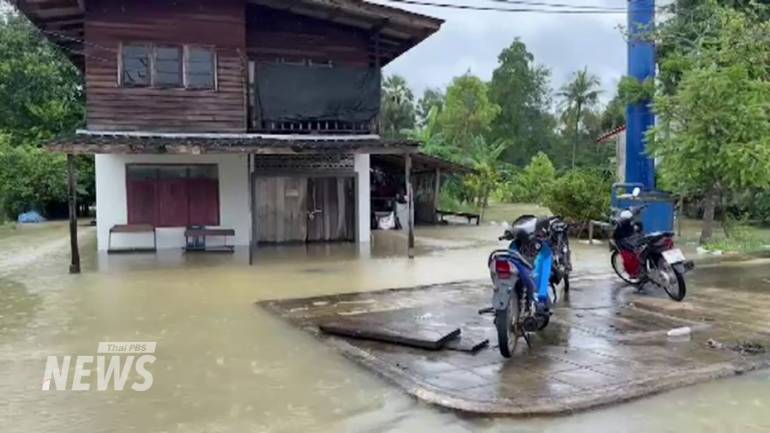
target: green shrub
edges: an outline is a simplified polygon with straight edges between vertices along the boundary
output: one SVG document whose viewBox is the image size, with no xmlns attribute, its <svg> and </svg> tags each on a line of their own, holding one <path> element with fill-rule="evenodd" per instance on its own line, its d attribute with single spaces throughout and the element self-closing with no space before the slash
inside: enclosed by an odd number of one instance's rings
<svg viewBox="0 0 770 433">
<path fill-rule="evenodd" d="M 492 197 L 493 201 L 499 203 L 510 203 L 515 202 L 514 192 L 517 178 L 520 174 L 521 170 L 513 164 L 501 163 L 499 169 L 500 175 L 500 179 L 498 184 L 493 192 Z"/>
<path fill-rule="evenodd" d="M 3 207 L 0 211 L 11 219 L 15 219 L 19 213 L 33 209 L 45 213 L 47 207 L 53 204 L 67 202 L 67 178 L 66 159 L 64 155 L 50 153 L 43 149 L 24 145 L 15 147 L 6 144 L 0 143 L 0 203 Z"/>
<path fill-rule="evenodd" d="M 770 224 L 770 190 L 760 190 L 758 191 L 749 191 L 744 194 L 741 210 L 745 216 L 754 221 L 764 224 Z"/>
<path fill-rule="evenodd" d="M 751 216 L 765 224 L 770 224 L 770 190 L 765 190 L 755 194 L 753 204 L 751 211 Z"/>
<path fill-rule="evenodd" d="M 543 204 L 552 186 L 556 179 L 556 171 L 551 161 L 545 153 L 539 152 L 532 157 L 531 161 L 516 178 L 513 190 L 513 199 L 518 202 Z"/>
<path fill-rule="evenodd" d="M 610 174 L 596 169 L 574 169 L 569 171 L 552 183 L 549 192 L 545 195 L 546 199 L 544 204 L 555 214 L 561 216 L 571 223 L 583 224 L 593 220 L 605 219 L 610 207 L 610 192 L 612 183 Z"/>
</svg>

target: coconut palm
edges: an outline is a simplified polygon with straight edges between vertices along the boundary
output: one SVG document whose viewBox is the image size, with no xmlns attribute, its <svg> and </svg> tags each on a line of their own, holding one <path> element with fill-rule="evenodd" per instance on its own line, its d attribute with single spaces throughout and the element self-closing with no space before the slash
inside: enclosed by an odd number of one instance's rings
<svg viewBox="0 0 770 433">
<path fill-rule="evenodd" d="M 415 126 L 415 115 L 414 96 L 405 79 L 398 75 L 391 75 L 384 80 L 382 86 L 382 101 L 381 118 L 383 134 L 388 137 L 403 137 L 407 131 Z"/>
<path fill-rule="evenodd" d="M 569 117 L 574 123 L 574 131 L 572 155 L 572 168 L 575 168 L 576 158 L 576 153 L 580 124 L 582 120 L 585 109 L 595 105 L 601 92 L 599 79 L 596 75 L 589 73 L 587 67 L 582 70 L 573 73 L 573 79 L 562 87 L 558 95 L 563 98 L 566 106 L 567 112 L 571 114 Z"/>
</svg>

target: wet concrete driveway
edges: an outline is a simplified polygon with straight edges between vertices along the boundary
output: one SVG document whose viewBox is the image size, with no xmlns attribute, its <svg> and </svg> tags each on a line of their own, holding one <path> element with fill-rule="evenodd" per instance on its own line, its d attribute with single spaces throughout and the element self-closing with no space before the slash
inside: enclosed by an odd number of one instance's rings
<svg viewBox="0 0 770 433">
<path fill-rule="evenodd" d="M 523 347 L 509 360 L 499 354 L 492 315 L 478 315 L 478 310 L 489 305 L 490 287 L 487 281 L 468 281 L 364 293 L 264 302 L 259 304 L 309 332 L 373 372 L 390 380 L 409 393 L 427 402 L 460 411 L 485 414 L 528 415 L 560 414 L 616 403 L 667 390 L 770 366 L 770 355 L 741 353 L 733 346 L 750 341 L 767 346 L 770 341 L 770 325 L 767 313 L 770 309 L 770 293 L 747 290 L 728 290 L 712 287 L 690 294 L 684 303 L 674 303 L 652 288 L 640 294 L 632 288 L 622 286 L 612 274 L 578 275 L 568 297 L 561 297 L 549 327 L 532 338 L 532 348 Z M 483 336 L 489 339 L 490 345 L 476 354 L 450 350 L 432 351 L 373 341 L 328 336 L 317 330 L 320 324 L 352 317 L 372 315 L 389 316 L 395 322 L 420 325 L 460 327 L 464 335 Z M 685 326 L 692 328 L 691 337 L 673 339 L 667 336 L 668 330 Z"/>
</svg>

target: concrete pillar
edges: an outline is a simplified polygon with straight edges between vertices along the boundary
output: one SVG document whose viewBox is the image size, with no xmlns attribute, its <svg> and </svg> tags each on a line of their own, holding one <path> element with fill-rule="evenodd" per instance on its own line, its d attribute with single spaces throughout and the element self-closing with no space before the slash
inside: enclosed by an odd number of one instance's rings
<svg viewBox="0 0 770 433">
<path fill-rule="evenodd" d="M 248 182 L 249 206 L 249 225 L 250 229 L 249 233 L 248 260 L 249 265 L 253 265 L 255 243 L 256 241 L 256 203 L 254 195 L 254 178 L 252 173 L 253 163 L 252 165 L 253 154 L 247 154 L 246 163 L 246 181 Z"/>
<path fill-rule="evenodd" d="M 617 175 L 617 182 L 622 183 L 626 183 L 626 159 L 627 161 L 626 152 L 627 148 L 626 141 L 626 134 L 622 133 L 617 137 L 616 144 L 616 153 Z"/>
<path fill-rule="evenodd" d="M 356 242 L 361 243 L 369 243 L 371 236 L 371 208 L 370 185 L 370 154 L 354 154 L 354 169 L 356 173 Z"/>
<path fill-rule="evenodd" d="M 654 31 L 655 21 L 655 0 L 628 0 L 628 75 L 642 82 L 646 80 L 654 80 L 656 63 L 655 56 L 655 47 L 649 36 L 650 32 Z M 625 182 L 642 183 L 646 189 L 651 190 L 655 188 L 655 173 L 654 162 L 647 154 L 645 134 L 650 127 L 654 125 L 655 119 L 649 101 L 645 100 L 633 104 L 629 104 L 627 108 L 627 146 L 625 166 Z"/>
</svg>

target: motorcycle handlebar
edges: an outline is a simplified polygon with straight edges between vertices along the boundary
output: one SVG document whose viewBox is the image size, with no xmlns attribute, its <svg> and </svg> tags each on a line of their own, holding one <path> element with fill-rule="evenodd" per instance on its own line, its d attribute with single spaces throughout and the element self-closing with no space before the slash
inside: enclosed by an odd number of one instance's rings
<svg viewBox="0 0 770 433">
<path fill-rule="evenodd" d="M 650 206 L 648 204 L 645 204 L 637 206 L 632 206 L 626 209 L 622 208 L 612 208 L 612 213 L 613 215 L 617 215 L 624 210 L 628 210 L 633 213 L 631 214 L 638 215 L 642 211 Z"/>
</svg>

